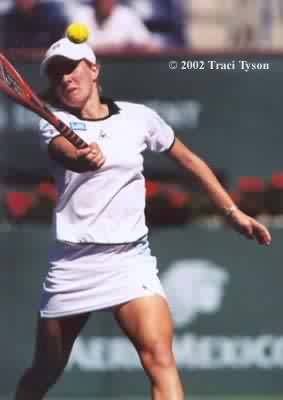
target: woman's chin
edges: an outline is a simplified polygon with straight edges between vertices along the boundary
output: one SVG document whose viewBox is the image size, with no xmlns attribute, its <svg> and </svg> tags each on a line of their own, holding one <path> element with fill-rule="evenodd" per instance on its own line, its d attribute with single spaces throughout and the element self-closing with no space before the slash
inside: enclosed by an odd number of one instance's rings
<svg viewBox="0 0 283 400">
<path fill-rule="evenodd" d="M 65 100 L 64 102 L 65 106 L 69 107 L 67 108 L 77 109 L 81 109 L 82 105 L 82 102 L 81 102 L 76 99 L 77 100 Z"/>
</svg>

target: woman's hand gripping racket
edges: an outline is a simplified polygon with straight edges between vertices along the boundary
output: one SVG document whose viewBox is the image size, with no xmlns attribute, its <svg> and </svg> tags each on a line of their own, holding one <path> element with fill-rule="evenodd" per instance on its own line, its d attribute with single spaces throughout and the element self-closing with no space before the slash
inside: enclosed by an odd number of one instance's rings
<svg viewBox="0 0 283 400">
<path fill-rule="evenodd" d="M 63 136 L 75 146 L 80 149 L 88 147 L 87 143 L 82 140 L 76 133 L 50 111 L 47 106 L 34 92 L 24 79 L 20 75 L 2 53 L 0 53 L 0 91 L 4 92 L 8 96 L 17 103 L 34 112 L 54 126 L 60 133 Z"/>
</svg>

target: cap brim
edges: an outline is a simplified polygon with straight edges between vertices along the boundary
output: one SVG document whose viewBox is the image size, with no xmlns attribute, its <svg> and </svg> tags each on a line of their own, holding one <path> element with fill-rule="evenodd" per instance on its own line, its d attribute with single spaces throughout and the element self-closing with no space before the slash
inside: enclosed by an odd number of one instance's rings
<svg viewBox="0 0 283 400">
<path fill-rule="evenodd" d="M 51 56 L 43 60 L 40 66 L 40 75 L 42 75 L 46 74 L 48 67 L 53 60 L 57 58 L 63 58 L 74 61 L 78 61 L 82 59 L 81 57 L 72 57 L 65 55 L 64 56 L 61 52 L 60 54 L 54 54 Z"/>
<path fill-rule="evenodd" d="M 95 55 L 93 51 L 86 43 L 76 44 L 71 42 L 66 38 L 64 38 L 54 43 L 47 52 L 40 66 L 40 74 L 42 75 L 46 73 L 47 67 L 51 61 L 56 57 L 64 57 L 70 60 L 77 61 L 85 59 L 94 64 L 95 64 L 96 60 Z"/>
</svg>

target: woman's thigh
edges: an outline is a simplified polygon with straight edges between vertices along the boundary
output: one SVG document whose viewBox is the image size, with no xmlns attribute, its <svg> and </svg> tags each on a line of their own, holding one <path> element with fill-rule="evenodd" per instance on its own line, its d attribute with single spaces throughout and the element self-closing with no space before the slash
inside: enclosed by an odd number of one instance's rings
<svg viewBox="0 0 283 400">
<path fill-rule="evenodd" d="M 74 342 L 77 337 L 89 318 L 90 313 L 86 313 L 62 318 L 38 318 L 37 327 L 35 350 L 34 354 L 33 365 L 43 365 L 41 364 L 63 367 L 66 365 Z"/>
<path fill-rule="evenodd" d="M 171 315 L 167 301 L 161 296 L 157 295 L 153 295 L 136 299 L 124 304 L 118 306 L 113 309 L 114 316 L 122 329 L 133 343 L 138 350 L 149 349 L 149 350 L 158 344 L 171 351 L 173 332 L 173 325 Z"/>
</svg>

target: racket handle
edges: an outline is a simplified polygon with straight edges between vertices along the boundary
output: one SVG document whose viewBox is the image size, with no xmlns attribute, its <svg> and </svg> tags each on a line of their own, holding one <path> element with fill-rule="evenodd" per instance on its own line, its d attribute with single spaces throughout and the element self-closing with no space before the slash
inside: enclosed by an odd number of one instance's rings
<svg viewBox="0 0 283 400">
<path fill-rule="evenodd" d="M 61 121 L 59 119 L 59 123 L 57 127 L 58 130 L 61 134 L 63 136 L 68 140 L 76 147 L 79 149 L 84 149 L 82 148 L 88 147 L 88 144 L 81 138 L 70 128 Z"/>
</svg>

